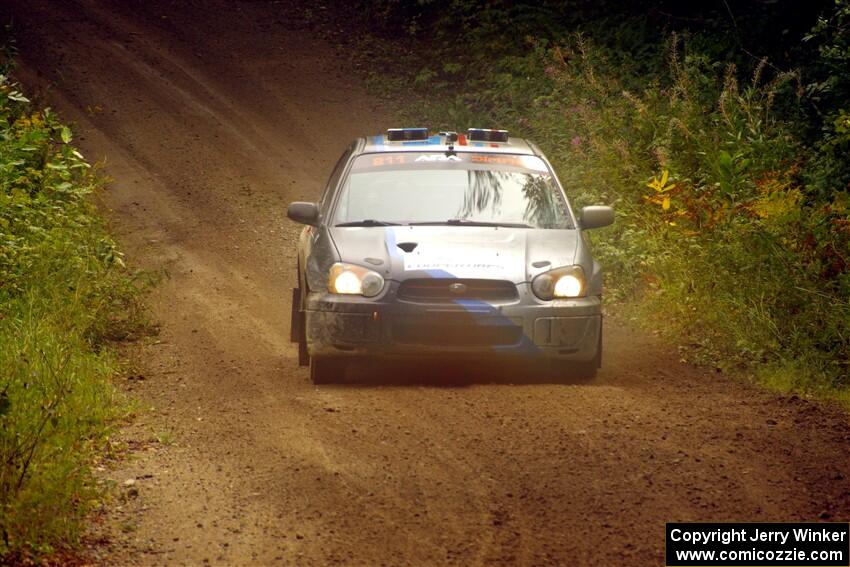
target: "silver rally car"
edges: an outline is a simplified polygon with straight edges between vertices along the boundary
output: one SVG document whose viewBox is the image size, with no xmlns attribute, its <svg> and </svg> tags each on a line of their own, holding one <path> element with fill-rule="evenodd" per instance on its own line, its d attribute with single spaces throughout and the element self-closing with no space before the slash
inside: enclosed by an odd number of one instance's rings
<svg viewBox="0 0 850 567">
<path fill-rule="evenodd" d="M 575 214 L 549 162 L 536 145 L 500 130 L 472 129 L 464 134 L 445 132 L 433 136 L 424 128 L 405 128 L 354 141 L 339 159 L 318 202 L 292 202 L 287 217 L 305 226 L 298 241 L 297 282 L 292 298 L 291 339 L 298 344 L 300 364 L 310 366 L 311 378 L 317 384 L 341 378 L 347 363 L 357 357 L 424 357 L 488 359 L 499 357 L 542 361 L 553 372 L 568 379 L 591 379 L 602 361 L 602 273 L 583 236 L 583 231 L 612 224 L 615 212 L 608 206 L 589 206 Z"/>
</svg>

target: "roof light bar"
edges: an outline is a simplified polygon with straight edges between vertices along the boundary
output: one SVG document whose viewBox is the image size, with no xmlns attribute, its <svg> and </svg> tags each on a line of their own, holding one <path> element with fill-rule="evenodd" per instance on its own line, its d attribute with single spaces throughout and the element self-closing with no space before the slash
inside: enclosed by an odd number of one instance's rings
<svg viewBox="0 0 850 567">
<path fill-rule="evenodd" d="M 429 132 L 427 128 L 393 128 L 387 130 L 387 137 L 388 141 L 406 141 L 427 140 L 429 137 Z"/>
<path fill-rule="evenodd" d="M 508 142 L 509 135 L 507 130 L 500 130 L 476 128 L 470 128 L 467 133 L 467 137 L 469 141 L 490 142 L 500 142 L 504 143 Z"/>
</svg>

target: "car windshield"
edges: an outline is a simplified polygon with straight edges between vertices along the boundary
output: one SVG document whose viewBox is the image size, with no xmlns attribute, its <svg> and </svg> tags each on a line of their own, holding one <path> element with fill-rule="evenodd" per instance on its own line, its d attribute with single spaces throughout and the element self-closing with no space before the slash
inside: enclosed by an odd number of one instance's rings
<svg viewBox="0 0 850 567">
<path fill-rule="evenodd" d="M 478 226 L 506 226 L 551 229 L 568 229 L 573 227 L 564 199 L 544 162 L 537 156 L 463 153 L 448 156 L 444 153 L 409 153 L 368 154 L 357 157 L 338 197 L 333 218 L 335 226 L 385 226 L 399 224 Z"/>
</svg>

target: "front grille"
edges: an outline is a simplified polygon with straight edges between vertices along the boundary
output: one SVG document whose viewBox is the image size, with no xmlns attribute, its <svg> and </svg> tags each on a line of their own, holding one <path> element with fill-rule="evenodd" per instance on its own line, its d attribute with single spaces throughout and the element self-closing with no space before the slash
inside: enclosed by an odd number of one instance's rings
<svg viewBox="0 0 850 567">
<path fill-rule="evenodd" d="M 399 288 L 398 295 L 400 300 L 424 303 L 437 302 L 448 302 L 458 300 L 508 301 L 518 299 L 516 285 L 509 281 L 497 280 L 436 278 L 434 279 L 413 279 L 402 282 Z"/>
<path fill-rule="evenodd" d="M 504 322 L 495 325 L 485 320 L 477 321 L 471 315 L 459 316 L 449 316 L 446 314 L 416 317 L 406 316 L 395 320 L 393 326 L 394 341 L 401 344 L 421 345 L 464 346 L 486 346 L 515 345 L 521 340 L 523 331 L 521 326 Z"/>
</svg>

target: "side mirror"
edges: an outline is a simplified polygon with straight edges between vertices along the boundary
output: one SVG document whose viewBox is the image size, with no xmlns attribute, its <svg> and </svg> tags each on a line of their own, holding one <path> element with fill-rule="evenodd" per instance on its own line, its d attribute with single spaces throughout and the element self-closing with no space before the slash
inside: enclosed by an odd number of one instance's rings
<svg viewBox="0 0 850 567">
<path fill-rule="evenodd" d="M 614 221 L 614 208 L 607 206 L 586 206 L 581 211 L 580 219 L 582 229 L 590 229 L 603 227 L 611 225 Z"/>
<path fill-rule="evenodd" d="M 311 202 L 294 202 L 289 205 L 287 213 L 288 218 L 297 223 L 315 226 L 318 224 L 319 216 L 318 204 Z"/>
</svg>

